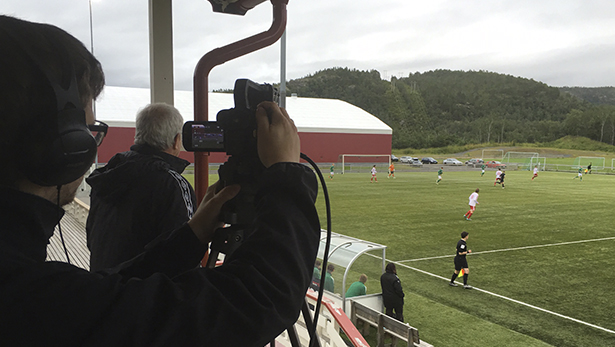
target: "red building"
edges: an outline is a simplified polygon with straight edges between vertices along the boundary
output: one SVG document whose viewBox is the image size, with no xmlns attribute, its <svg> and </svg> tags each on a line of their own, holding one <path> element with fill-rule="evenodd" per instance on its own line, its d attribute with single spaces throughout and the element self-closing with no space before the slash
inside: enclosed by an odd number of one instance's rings
<svg viewBox="0 0 615 347">
<path fill-rule="evenodd" d="M 298 129 L 301 141 L 301 151 L 317 162 L 324 163 L 337 162 L 341 154 L 391 154 L 392 129 L 373 115 L 355 106 L 341 100 L 293 97 L 286 98 L 286 108 Z M 96 103 L 96 117 L 110 126 L 107 137 L 99 149 L 98 163 L 106 163 L 116 153 L 129 150 L 134 141 L 136 113 L 150 102 L 150 89 L 107 86 Z M 209 119 L 215 122 L 217 111 L 234 107 L 232 94 L 209 93 Z M 175 105 L 186 121 L 193 120 L 193 93 L 189 91 L 175 91 Z M 212 153 L 209 163 L 223 163 L 227 157 L 221 153 Z M 193 155 L 188 152 L 182 152 L 181 157 L 193 162 Z"/>
</svg>

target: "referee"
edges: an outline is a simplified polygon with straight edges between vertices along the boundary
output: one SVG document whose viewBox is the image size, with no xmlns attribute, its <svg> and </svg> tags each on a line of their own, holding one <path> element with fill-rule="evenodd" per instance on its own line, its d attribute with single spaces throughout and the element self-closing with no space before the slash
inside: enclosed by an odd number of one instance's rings
<svg viewBox="0 0 615 347">
<path fill-rule="evenodd" d="M 466 255 L 472 252 L 467 246 L 466 242 L 470 234 L 464 230 L 461 234 L 461 239 L 458 241 L 456 249 L 456 255 L 454 259 L 455 269 L 454 273 L 448 285 L 455 287 L 459 286 L 455 282 L 455 280 L 458 276 L 461 269 L 463 269 L 463 277 L 464 289 L 473 289 L 467 283 L 469 271 Z"/>
</svg>

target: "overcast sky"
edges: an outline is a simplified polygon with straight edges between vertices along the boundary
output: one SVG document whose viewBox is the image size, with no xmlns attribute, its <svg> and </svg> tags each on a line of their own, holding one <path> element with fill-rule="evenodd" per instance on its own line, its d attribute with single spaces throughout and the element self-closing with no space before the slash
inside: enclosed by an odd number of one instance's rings
<svg viewBox="0 0 615 347">
<path fill-rule="evenodd" d="M 296 79 L 330 67 L 345 67 L 363 70 L 378 70 L 383 78 L 406 76 L 412 72 L 423 72 L 436 69 L 467 70 L 485 70 L 533 79 L 554 86 L 573 86 L 594 87 L 615 85 L 615 3 L 610 0 L 432 0 L 289 0 L 287 35 L 287 80 Z M 149 87 L 148 22 L 147 0 L 92 0 L 94 52 L 103 65 L 107 78 L 107 86 Z M 191 90 L 193 72 L 197 61 L 209 51 L 268 29 L 272 20 L 272 6 L 268 0 L 242 16 L 214 13 L 207 0 L 175 0 L 173 4 L 175 81 L 176 89 Z M 68 31 L 90 46 L 89 0 L 2 0 L 0 12 L 28 20 L 51 23 Z M 270 47 L 212 69 L 209 79 L 209 89 L 232 88 L 236 78 L 249 78 L 257 82 L 278 83 L 280 78 L 280 47 L 278 42 Z"/>
</svg>

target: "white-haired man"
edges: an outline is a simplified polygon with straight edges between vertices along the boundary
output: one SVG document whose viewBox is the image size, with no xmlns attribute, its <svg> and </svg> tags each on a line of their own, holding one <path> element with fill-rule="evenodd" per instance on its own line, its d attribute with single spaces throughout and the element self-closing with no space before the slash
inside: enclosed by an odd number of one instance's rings
<svg viewBox="0 0 615 347">
<path fill-rule="evenodd" d="M 182 147 L 181 132 L 183 124 L 183 119 L 179 111 L 173 106 L 163 103 L 153 103 L 140 110 L 136 117 L 135 140 L 129 151 L 116 154 L 107 165 L 94 171 L 86 180 L 92 188 L 91 199 L 91 207 L 86 226 L 88 246 L 91 252 L 90 265 L 92 272 L 117 266 L 143 252 L 145 246 L 159 235 L 173 230 L 181 226 L 191 218 L 197 205 L 194 190 L 188 182 L 181 174 L 190 162 L 178 157 Z"/>
</svg>

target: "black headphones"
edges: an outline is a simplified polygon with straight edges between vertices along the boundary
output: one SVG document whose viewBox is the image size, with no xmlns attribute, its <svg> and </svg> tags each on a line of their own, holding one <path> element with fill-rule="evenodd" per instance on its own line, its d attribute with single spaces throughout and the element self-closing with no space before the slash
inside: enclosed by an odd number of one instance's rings
<svg viewBox="0 0 615 347">
<path fill-rule="evenodd" d="M 55 108 L 48 110 L 48 116 L 52 118 L 50 124 L 54 124 L 55 128 L 49 129 L 50 135 L 50 141 L 46 142 L 44 147 L 33 144 L 37 140 L 27 136 L 20 149 L 19 161 L 20 169 L 27 178 L 34 183 L 44 186 L 59 186 L 73 182 L 85 174 L 94 161 L 97 151 L 97 144 L 86 123 L 86 115 L 80 97 L 74 67 L 64 46 L 60 42 L 56 46 L 56 50 L 62 61 L 62 76 L 59 81 L 43 62 L 43 57 L 21 42 L 28 42 L 27 38 L 3 28 L 5 32 L 25 54 L 34 67 L 44 76 L 55 97 Z"/>
</svg>

